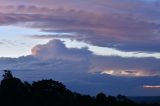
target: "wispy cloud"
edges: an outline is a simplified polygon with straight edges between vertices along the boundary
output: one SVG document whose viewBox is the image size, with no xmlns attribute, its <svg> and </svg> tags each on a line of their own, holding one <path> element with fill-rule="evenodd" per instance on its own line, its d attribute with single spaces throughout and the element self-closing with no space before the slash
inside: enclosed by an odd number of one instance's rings
<svg viewBox="0 0 160 106">
<path fill-rule="evenodd" d="M 147 72 L 143 70 L 104 70 L 106 71 L 102 71 L 101 74 L 106 74 L 114 76 L 128 77 L 141 77 L 154 76 L 160 76 L 160 75 L 159 71 L 158 73 L 153 73 Z"/>
<path fill-rule="evenodd" d="M 119 56 L 125 58 L 147 58 L 152 57 L 153 58 L 160 59 L 160 53 L 158 52 L 144 52 L 138 51 L 140 52 L 136 51 L 133 51 L 129 52 L 120 50 L 113 48 L 104 47 L 92 46 L 87 46 L 91 49 L 89 50 L 95 51 L 93 52 L 97 55 L 110 56 Z"/>
<path fill-rule="evenodd" d="M 4 43 L 0 41 L 0 45 L 2 45 Z"/>
<path fill-rule="evenodd" d="M 151 89 L 149 88 L 154 89 L 160 89 L 160 85 L 146 85 L 142 87 L 146 88 Z"/>
</svg>

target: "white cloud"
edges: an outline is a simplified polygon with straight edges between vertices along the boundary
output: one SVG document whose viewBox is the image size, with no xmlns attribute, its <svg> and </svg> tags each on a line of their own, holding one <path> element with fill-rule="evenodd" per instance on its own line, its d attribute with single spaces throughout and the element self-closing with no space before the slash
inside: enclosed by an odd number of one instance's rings
<svg viewBox="0 0 160 106">
<path fill-rule="evenodd" d="M 160 85 L 153 85 L 155 86 L 151 85 L 146 85 L 142 87 L 147 88 L 156 89 L 160 89 Z"/>
<path fill-rule="evenodd" d="M 158 52 L 145 52 L 139 51 L 141 52 L 136 51 L 130 52 L 120 50 L 112 48 L 103 47 L 93 46 L 89 46 L 89 49 L 93 51 L 96 55 L 111 56 L 119 56 L 125 58 L 133 58 L 131 57 L 136 58 L 147 58 L 152 57 L 153 58 L 160 59 L 160 53 Z"/>
<path fill-rule="evenodd" d="M 106 74 L 114 76 L 130 77 L 140 77 L 153 76 L 160 76 L 160 72 L 154 73 L 147 72 L 143 70 L 104 70 L 106 71 L 102 71 L 101 74 Z"/>
<path fill-rule="evenodd" d="M 88 48 L 80 48 L 82 49 L 74 48 L 67 48 L 63 42 L 59 40 L 51 40 L 50 42 L 44 45 L 38 45 L 32 48 L 32 55 L 35 57 L 46 60 L 49 59 L 56 59 L 69 60 L 73 60 L 78 61 L 82 60 L 86 59 L 85 60 L 91 56 L 92 54 L 93 53 L 89 51 Z"/>
<path fill-rule="evenodd" d="M 66 47 L 71 48 L 83 48 L 87 47 L 89 52 L 90 50 L 93 54 L 101 56 L 118 56 L 124 58 L 151 58 L 160 59 L 160 52 L 153 52 L 137 51 L 129 51 L 131 52 L 127 51 L 119 50 L 115 48 L 107 47 L 102 47 L 90 44 L 80 41 L 74 40 L 70 40 L 70 37 L 71 37 L 72 39 L 72 36 L 66 36 L 65 35 L 63 39 L 62 35 L 61 37 L 55 36 L 34 36 L 30 38 L 41 39 L 61 39 L 59 40 L 64 41 L 64 45 L 65 43 Z M 69 37 L 68 39 L 67 37 L 68 37 Z"/>
</svg>

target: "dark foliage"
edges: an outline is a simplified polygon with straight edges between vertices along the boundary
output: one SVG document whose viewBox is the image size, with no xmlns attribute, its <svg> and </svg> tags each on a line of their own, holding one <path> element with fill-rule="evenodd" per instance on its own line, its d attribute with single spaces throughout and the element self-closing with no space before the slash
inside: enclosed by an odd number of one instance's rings
<svg viewBox="0 0 160 106">
<path fill-rule="evenodd" d="M 99 93 L 96 97 L 93 97 L 89 95 L 84 95 L 77 93 L 75 93 L 69 90 L 61 83 L 57 81 L 51 80 L 53 79 L 47 80 L 43 80 L 35 82 L 34 82 L 31 84 L 27 82 L 23 82 L 19 79 L 14 77 L 11 72 L 12 71 L 6 70 L 3 76 L 4 77 L 0 85 L 0 106 L 160 106 L 157 104 L 137 104 L 130 100 L 126 97 L 121 95 L 119 95 L 116 97 L 111 96 L 107 96 L 103 93 Z"/>
</svg>

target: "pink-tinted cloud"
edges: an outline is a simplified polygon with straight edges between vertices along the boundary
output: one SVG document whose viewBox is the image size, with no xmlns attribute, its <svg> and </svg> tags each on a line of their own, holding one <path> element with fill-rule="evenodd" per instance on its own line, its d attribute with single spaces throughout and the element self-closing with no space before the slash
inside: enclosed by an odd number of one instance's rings
<svg viewBox="0 0 160 106">
<path fill-rule="evenodd" d="M 70 48 L 70 49 L 65 47 L 65 45 L 59 40 L 53 40 L 51 41 L 45 45 L 38 45 L 33 48 L 32 49 L 32 55 L 35 57 L 46 60 L 51 59 L 57 59 L 68 60 L 77 61 L 81 61 L 90 57 L 92 53 L 93 52 L 88 51 L 87 48 L 80 49 Z"/>
<path fill-rule="evenodd" d="M 107 74 L 115 76 L 131 76 L 135 77 L 146 76 L 158 76 L 160 75 L 158 67 L 159 67 L 159 63 L 158 65 L 159 60 L 150 58 L 146 59 L 124 58 L 125 59 L 118 57 L 114 56 L 114 57 L 97 56 L 95 55 L 86 48 L 77 49 L 75 48 L 67 48 L 63 42 L 59 40 L 51 40 L 50 42 L 44 45 L 38 45 L 33 48 L 32 49 L 32 56 L 36 57 L 37 58 L 45 60 L 56 59 L 74 61 L 87 61 L 89 67 L 91 68 L 86 71 L 93 73 L 100 73 Z M 150 64 L 151 61 L 156 63 L 158 64 Z"/>
<path fill-rule="evenodd" d="M 152 86 L 154 85 L 146 85 L 142 87 L 145 87 L 143 88 L 154 89 L 160 89 L 160 86 L 158 85 Z"/>
<path fill-rule="evenodd" d="M 106 74 L 114 76 L 129 77 L 142 77 L 155 76 L 159 76 L 160 74 L 160 73 L 156 72 L 158 73 L 147 72 L 146 70 L 144 71 L 145 70 L 140 70 L 136 69 L 138 70 L 105 70 L 100 73 L 102 74 Z"/>
<path fill-rule="evenodd" d="M 81 87 L 84 89 L 76 89 L 76 91 L 81 91 L 85 90 L 88 93 L 94 93 L 86 88 L 90 89 L 94 87 L 94 92 L 101 92 L 99 91 L 109 92 L 113 94 L 124 93 L 122 94 L 139 95 L 150 95 L 152 94 L 157 95 L 157 92 L 149 93 L 145 91 L 142 92 L 139 88 L 139 86 L 144 85 L 153 85 L 151 84 L 159 85 L 159 77 L 160 75 L 159 70 L 159 66 L 160 60 L 152 58 L 145 58 L 141 59 L 135 58 L 124 58 L 113 56 L 112 57 L 108 56 L 98 56 L 93 54 L 86 48 L 80 48 L 82 49 L 74 48 L 67 48 L 63 42 L 59 40 L 53 40 L 48 43 L 43 45 L 38 45 L 32 48 L 32 55 L 16 58 L 0 58 L 0 64 L 1 70 L 6 69 L 11 69 L 18 76 L 24 79 L 31 80 L 46 78 L 53 78 L 64 82 L 75 87 L 78 82 L 79 87 Z"/>
<path fill-rule="evenodd" d="M 113 56 L 112 57 L 108 56 L 101 56 L 95 55 L 90 51 L 86 48 L 80 48 L 82 49 L 74 48 L 67 48 L 63 42 L 59 40 L 52 40 L 48 43 L 43 45 L 38 45 L 32 48 L 32 52 L 31 56 L 21 57 L 17 59 L 13 59 L 5 61 L 0 62 L 2 69 L 9 68 L 14 69 L 26 69 L 30 68 L 34 70 L 37 67 L 41 67 L 44 71 L 43 67 L 35 65 L 34 67 L 35 62 L 47 62 L 46 64 L 50 63 L 49 67 L 47 64 L 45 68 L 50 69 L 54 68 L 52 66 L 52 62 L 53 60 L 55 64 L 59 64 L 59 60 L 64 62 L 64 64 L 68 63 L 68 62 L 80 64 L 74 67 L 84 66 L 82 71 L 83 71 L 87 73 L 96 73 L 109 75 L 113 76 L 130 77 L 147 77 L 160 76 L 159 69 L 159 61 L 158 59 L 148 58 L 141 58 L 143 59 L 135 58 L 124 58 Z M 63 65 L 61 66 L 57 66 L 62 68 L 61 70 L 65 69 L 67 66 L 63 67 Z M 6 65 L 8 64 L 8 61 L 10 65 Z M 150 64 L 150 63 L 154 63 L 155 64 Z M 73 67 L 68 67 L 69 68 L 73 69 L 71 68 Z M 29 66 L 32 65 L 34 65 L 33 66 Z M 12 64 L 13 61 L 13 66 Z"/>
<path fill-rule="evenodd" d="M 75 37 L 73 39 L 79 40 L 91 43 L 95 45 L 105 46 L 109 46 L 117 48 L 117 49 L 130 50 L 133 48 L 137 51 L 160 51 L 159 44 L 160 37 L 159 34 L 160 24 L 159 15 L 159 10 L 158 8 L 159 2 L 148 2 L 144 0 L 142 1 L 137 0 L 133 1 L 124 0 L 120 1 L 114 0 L 108 0 L 106 1 L 102 0 L 98 1 L 98 0 L 87 1 L 81 0 L 83 1 L 75 1 L 73 0 L 69 1 L 61 0 L 63 1 L 53 0 L 42 1 L 37 0 L 28 2 L 18 0 L 14 1 L 9 0 L 5 1 L 0 1 L 5 4 L 0 6 L 1 10 L 0 19 L 0 25 L 17 24 L 17 23 L 21 25 L 34 28 L 38 28 L 44 31 L 54 32 L 71 33 L 75 33 Z M 89 9 L 88 5 L 92 5 Z M 36 4 L 33 7 L 33 3 Z"/>
</svg>

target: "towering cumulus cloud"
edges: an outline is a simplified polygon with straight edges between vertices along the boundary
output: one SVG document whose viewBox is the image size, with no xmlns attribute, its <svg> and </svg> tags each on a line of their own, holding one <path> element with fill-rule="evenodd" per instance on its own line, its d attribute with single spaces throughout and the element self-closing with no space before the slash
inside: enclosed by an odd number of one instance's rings
<svg viewBox="0 0 160 106">
<path fill-rule="evenodd" d="M 91 52 L 87 50 L 87 48 L 78 49 L 74 48 L 66 48 L 65 44 L 62 41 L 58 40 L 51 40 L 50 42 L 45 45 L 38 45 L 32 48 L 32 55 L 38 58 L 45 59 L 55 59 L 70 60 L 78 60 L 90 58 L 88 57 L 91 56 L 92 53 Z"/>
<path fill-rule="evenodd" d="M 51 40 L 46 44 L 42 45 L 38 45 L 32 48 L 32 54 L 28 56 L 16 58 L 0 58 L 0 67 L 3 69 L 11 69 L 17 74 L 22 76 L 23 79 L 29 79 L 31 80 L 43 78 L 55 78 L 66 83 L 70 87 L 74 90 L 74 87 L 79 86 L 79 89 L 76 89 L 81 92 L 86 91 L 83 93 L 95 93 L 101 90 L 106 92 L 106 87 L 108 88 L 107 92 L 115 93 L 113 92 L 121 93 L 125 92 L 129 93 L 131 91 L 125 91 L 130 87 L 135 87 L 135 91 L 129 94 L 134 95 L 134 92 L 141 92 L 141 89 L 143 89 L 143 85 L 147 85 L 151 84 L 153 79 L 155 84 L 157 83 L 160 75 L 159 70 L 159 66 L 160 60 L 153 58 L 124 58 L 115 56 L 109 57 L 111 56 L 101 56 L 93 54 L 88 48 L 67 48 L 63 41 L 59 40 Z M 133 79 L 124 83 L 131 83 L 126 88 L 123 81 L 128 79 Z M 118 89 L 114 88 L 115 84 L 118 88 L 123 86 L 124 90 L 120 91 L 115 91 Z M 90 87 L 94 87 L 96 91 L 89 91 Z M 117 82 L 120 84 L 116 82 L 117 78 L 123 79 Z M 76 83 L 81 83 L 77 86 Z M 143 83 L 139 83 L 140 80 Z M 152 62 L 153 64 L 149 64 Z M 135 80 L 139 80 L 138 82 Z"/>
</svg>

